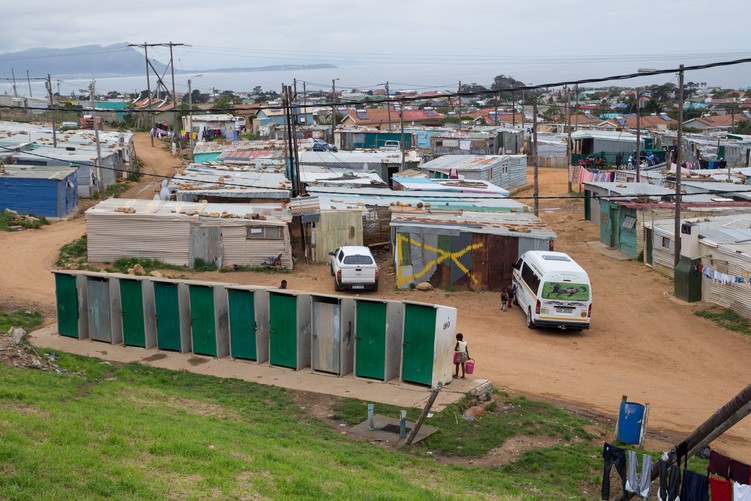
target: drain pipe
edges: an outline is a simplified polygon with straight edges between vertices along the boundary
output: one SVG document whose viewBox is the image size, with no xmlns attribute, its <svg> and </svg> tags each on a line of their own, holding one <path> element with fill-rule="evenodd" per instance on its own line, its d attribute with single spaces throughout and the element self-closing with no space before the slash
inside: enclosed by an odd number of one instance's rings
<svg viewBox="0 0 751 501">
<path fill-rule="evenodd" d="M 406 417 L 407 411 L 405 410 L 400 410 L 400 439 L 403 439 L 407 437 L 406 428 Z"/>
</svg>

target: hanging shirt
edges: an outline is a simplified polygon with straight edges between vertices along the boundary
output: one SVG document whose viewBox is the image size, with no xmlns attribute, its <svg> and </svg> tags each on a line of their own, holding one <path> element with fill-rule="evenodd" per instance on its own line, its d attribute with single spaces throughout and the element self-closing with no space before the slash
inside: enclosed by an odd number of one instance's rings
<svg viewBox="0 0 751 501">
<path fill-rule="evenodd" d="M 738 483 L 733 483 L 733 497 L 734 501 L 751 501 L 751 486 Z"/>
<path fill-rule="evenodd" d="M 729 470 L 730 458 L 719 453 L 713 450 L 710 450 L 708 472 L 721 476 L 725 479 L 729 479 Z"/>
<path fill-rule="evenodd" d="M 730 479 L 734 481 L 739 483 L 748 485 L 751 474 L 751 467 L 748 465 L 735 460 L 731 459 L 729 463 L 729 473 Z"/>
<path fill-rule="evenodd" d="M 733 492 L 732 483 L 728 480 L 710 477 L 709 482 L 712 501 L 732 501 L 732 496 Z"/>
</svg>

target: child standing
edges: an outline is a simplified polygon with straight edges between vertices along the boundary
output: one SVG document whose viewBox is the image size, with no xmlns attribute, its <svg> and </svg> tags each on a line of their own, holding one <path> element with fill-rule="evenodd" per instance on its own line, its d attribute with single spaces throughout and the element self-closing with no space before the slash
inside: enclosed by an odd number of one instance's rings
<svg viewBox="0 0 751 501">
<path fill-rule="evenodd" d="M 507 291 L 507 309 L 511 309 L 515 295 L 515 291 L 513 287 L 509 287 Z"/>
<path fill-rule="evenodd" d="M 469 356 L 467 343 L 463 339 L 463 333 L 459 333 L 455 335 L 457 341 L 455 347 L 455 352 L 457 352 L 455 359 L 455 371 L 454 378 L 460 377 L 458 376 L 460 365 L 462 374 L 460 378 L 465 378 L 465 363 L 469 360 Z"/>
<path fill-rule="evenodd" d="M 501 292 L 501 311 L 505 312 L 507 308 L 508 296 L 507 290 L 505 287 Z"/>
</svg>

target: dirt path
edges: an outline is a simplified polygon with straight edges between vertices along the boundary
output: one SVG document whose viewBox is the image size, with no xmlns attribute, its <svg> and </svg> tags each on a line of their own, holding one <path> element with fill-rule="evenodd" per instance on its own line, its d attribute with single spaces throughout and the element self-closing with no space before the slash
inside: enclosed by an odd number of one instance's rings
<svg viewBox="0 0 751 501">
<path fill-rule="evenodd" d="M 523 313 L 517 307 L 506 313 L 499 312 L 499 295 L 485 292 L 395 291 L 392 263 L 383 255 L 380 297 L 438 303 L 458 307 L 458 329 L 464 333 L 472 356 L 477 362 L 476 377 L 491 379 L 495 386 L 510 392 L 584 408 L 614 418 L 624 393 L 632 401 L 651 404 L 649 429 L 681 439 L 751 381 L 751 338 L 715 327 L 711 322 L 692 315 L 694 311 L 707 305 L 681 303 L 672 299 L 673 283 L 637 262 L 614 260 L 586 242 L 598 240 L 598 227 L 584 220 L 581 203 L 568 200 L 543 200 L 541 215 L 557 232 L 556 249 L 570 253 L 591 275 L 594 297 L 592 329 L 579 333 L 526 329 Z M 0 234 L 0 305 L 35 307 L 47 312 L 54 311 L 54 292 L 50 268 L 61 245 L 75 239 L 85 231 L 82 219 L 56 224 L 42 230 Z M 299 263 L 293 274 L 235 273 L 203 273 L 201 279 L 275 286 L 285 277 L 291 289 L 333 294 L 328 266 Z M 747 463 L 751 462 L 751 423 L 748 418 L 712 444 L 715 449 Z M 167 175 L 174 173 L 179 162 L 160 146 L 152 148 L 147 134 L 136 137 L 138 156 L 145 162 L 144 171 Z M 540 177 L 540 196 L 566 195 L 566 170 L 542 169 Z M 133 190 L 138 198 L 152 198 L 161 180 L 145 177 Z"/>
<path fill-rule="evenodd" d="M 120 197 L 125 198 L 152 199 L 154 195 L 159 192 L 163 178 L 160 176 L 173 177 L 182 165 L 179 157 L 174 157 L 165 148 L 165 143 L 156 139 L 152 147 L 151 138 L 148 133 L 135 133 L 134 138 L 135 147 L 138 157 L 142 163 L 142 172 L 146 174 L 140 181 L 124 192 Z M 147 174 L 154 174 L 157 176 L 151 176 Z"/>
</svg>

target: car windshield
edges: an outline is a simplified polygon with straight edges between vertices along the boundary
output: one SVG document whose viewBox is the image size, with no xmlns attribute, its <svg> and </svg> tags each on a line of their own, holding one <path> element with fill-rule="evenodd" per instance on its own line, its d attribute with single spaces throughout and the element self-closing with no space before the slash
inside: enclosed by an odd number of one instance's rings
<svg viewBox="0 0 751 501">
<path fill-rule="evenodd" d="M 344 257 L 343 264 L 362 265 L 368 265 L 373 263 L 372 257 L 365 255 L 349 255 Z"/>
</svg>

